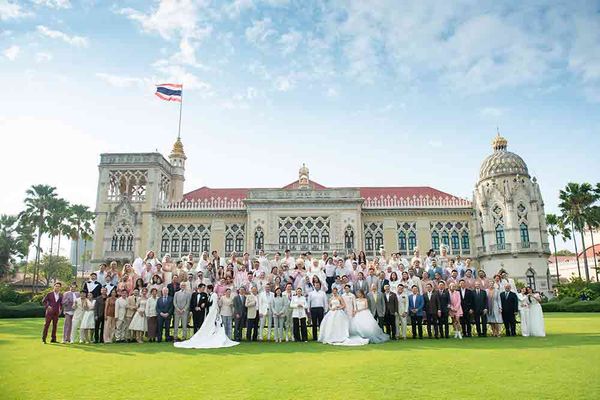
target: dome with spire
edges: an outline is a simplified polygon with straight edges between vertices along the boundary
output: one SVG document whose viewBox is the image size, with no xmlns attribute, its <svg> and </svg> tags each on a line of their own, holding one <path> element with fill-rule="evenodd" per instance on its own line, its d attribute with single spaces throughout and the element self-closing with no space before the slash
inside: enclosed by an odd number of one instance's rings
<svg viewBox="0 0 600 400">
<path fill-rule="evenodd" d="M 181 157 L 185 159 L 186 159 L 186 157 L 182 143 L 180 138 L 179 136 L 174 144 L 171 152 L 170 157 Z"/>
<path fill-rule="evenodd" d="M 521 157 L 514 153 L 507 151 L 507 147 L 508 141 L 498 133 L 492 143 L 494 153 L 485 158 L 481 165 L 479 179 L 482 180 L 494 177 L 506 175 L 516 175 L 529 176 L 527 165 Z"/>
</svg>

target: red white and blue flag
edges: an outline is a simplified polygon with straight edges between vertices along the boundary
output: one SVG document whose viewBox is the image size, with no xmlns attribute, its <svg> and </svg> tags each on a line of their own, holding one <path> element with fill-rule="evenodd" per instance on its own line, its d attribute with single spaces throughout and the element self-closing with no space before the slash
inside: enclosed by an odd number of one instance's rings
<svg viewBox="0 0 600 400">
<path fill-rule="evenodd" d="M 182 102 L 182 89 L 183 85 L 181 84 L 164 83 L 156 85 L 156 90 L 155 95 L 161 99 L 167 101 L 171 101 Z"/>
</svg>

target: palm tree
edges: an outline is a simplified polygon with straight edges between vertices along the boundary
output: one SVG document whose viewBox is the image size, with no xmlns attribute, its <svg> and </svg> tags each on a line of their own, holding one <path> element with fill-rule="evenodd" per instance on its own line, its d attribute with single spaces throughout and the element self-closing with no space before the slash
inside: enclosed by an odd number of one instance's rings
<svg viewBox="0 0 600 400">
<path fill-rule="evenodd" d="M 50 256 L 52 256 L 54 240 L 55 236 L 56 237 L 60 238 L 65 220 L 69 217 L 69 204 L 65 199 L 57 198 L 51 203 L 51 207 L 48 209 L 49 213 L 47 218 L 48 232 L 50 236 L 51 241 L 50 248 Z"/>
<path fill-rule="evenodd" d="M 564 190 L 561 190 L 559 195 L 560 201 L 559 207 L 566 221 L 571 223 L 574 231 L 580 232 L 583 250 L 583 256 L 586 280 L 590 282 L 587 258 L 585 254 L 586 250 L 584 234 L 585 218 L 588 208 L 592 206 L 598 198 L 598 196 L 589 183 L 580 184 L 571 182 L 567 184 Z"/>
<path fill-rule="evenodd" d="M 8 268 L 14 261 L 16 257 L 24 257 L 25 253 L 21 241 L 19 231 L 18 216 L 4 215 L 3 213 L 0 217 L 0 279 L 5 277 L 8 272 Z"/>
<path fill-rule="evenodd" d="M 37 293 L 37 285 L 39 277 L 39 267 L 41 248 L 41 237 L 47 230 L 46 218 L 48 211 L 51 207 L 53 202 L 56 198 L 56 188 L 48 185 L 34 185 L 26 191 L 25 205 L 26 207 L 25 211 L 21 214 L 24 220 L 35 224 L 37 228 L 37 239 L 36 252 L 33 281 L 33 291 Z"/>
<path fill-rule="evenodd" d="M 75 259 L 75 266 L 77 272 L 79 259 L 79 240 L 85 235 L 90 236 L 94 233 L 91 228 L 91 223 L 94 218 L 94 213 L 90 211 L 88 206 L 77 204 L 70 207 L 71 215 L 70 219 L 73 229 L 71 233 L 71 239 L 76 241 L 75 252 L 76 250 Z M 82 274 L 83 276 L 83 269 Z"/>
<path fill-rule="evenodd" d="M 559 267 L 558 262 L 557 253 L 556 236 L 561 234 L 563 240 L 571 238 L 571 232 L 569 228 L 565 226 L 564 221 L 558 216 L 554 214 L 546 214 L 546 223 L 548 228 L 548 232 L 552 237 L 554 248 L 555 267 L 556 267 L 557 284 L 560 285 Z"/>
<path fill-rule="evenodd" d="M 596 282 L 600 281 L 599 280 L 599 273 L 597 260 L 594 239 L 594 231 L 600 227 L 600 206 L 592 206 L 587 209 L 584 218 L 589 232 L 590 232 L 592 244 L 592 250 L 594 261 L 594 268 L 596 272 Z"/>
</svg>

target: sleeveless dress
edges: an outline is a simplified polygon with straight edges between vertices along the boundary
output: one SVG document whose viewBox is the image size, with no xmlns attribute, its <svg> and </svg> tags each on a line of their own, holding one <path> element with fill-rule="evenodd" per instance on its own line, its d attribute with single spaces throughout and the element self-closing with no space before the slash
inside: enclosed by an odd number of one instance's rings
<svg viewBox="0 0 600 400">
<path fill-rule="evenodd" d="M 530 306 L 529 307 L 529 330 L 530 336 L 545 337 L 545 326 L 543 312 L 539 299 L 536 295 L 529 295 Z"/>
<path fill-rule="evenodd" d="M 341 307 L 341 303 L 338 298 L 332 297 L 330 300 L 330 307 L 321 324 L 318 339 L 319 342 L 326 344 L 349 346 L 354 346 L 365 345 L 369 343 L 369 340 L 354 336 L 355 337 L 350 337 L 350 321 L 348 316 L 344 310 L 339 307 Z"/>
<path fill-rule="evenodd" d="M 129 326 L 130 330 L 146 332 L 147 330 L 147 321 L 145 313 L 147 298 L 140 298 L 136 312 L 133 317 Z"/>
<path fill-rule="evenodd" d="M 368 303 L 367 299 L 356 299 L 356 313 L 350 322 L 350 335 L 360 337 L 364 339 L 368 339 L 369 343 L 381 343 L 389 340 L 389 335 L 385 334 L 374 318 L 368 307 Z"/>
<path fill-rule="evenodd" d="M 94 329 L 95 325 L 94 310 L 95 300 L 90 301 L 85 299 L 82 303 L 83 303 L 83 314 L 81 322 L 80 329 Z"/>
</svg>

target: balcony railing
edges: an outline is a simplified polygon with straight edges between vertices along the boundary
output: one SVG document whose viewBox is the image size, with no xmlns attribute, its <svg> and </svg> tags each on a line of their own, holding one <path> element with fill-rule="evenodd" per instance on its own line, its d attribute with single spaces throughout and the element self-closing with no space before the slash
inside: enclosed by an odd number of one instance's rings
<svg viewBox="0 0 600 400">
<path fill-rule="evenodd" d="M 131 262 L 133 261 L 135 257 L 133 251 L 106 251 L 104 255 L 107 260 L 127 260 Z"/>
<path fill-rule="evenodd" d="M 489 246 L 489 252 L 492 253 L 504 253 L 511 252 L 512 245 L 509 243 L 500 243 L 498 244 L 494 244 Z"/>
<path fill-rule="evenodd" d="M 277 244 L 265 244 L 264 248 L 266 252 L 273 252 L 277 251 L 284 252 L 287 248 L 292 252 L 297 253 L 310 251 L 311 252 L 336 251 L 342 252 L 346 250 L 343 243 L 311 243 L 281 244 L 275 243 Z"/>
</svg>

